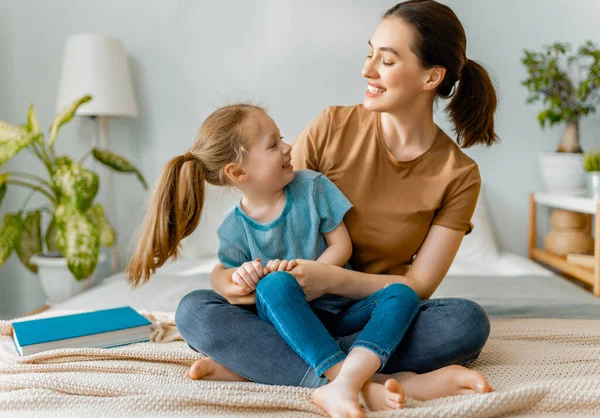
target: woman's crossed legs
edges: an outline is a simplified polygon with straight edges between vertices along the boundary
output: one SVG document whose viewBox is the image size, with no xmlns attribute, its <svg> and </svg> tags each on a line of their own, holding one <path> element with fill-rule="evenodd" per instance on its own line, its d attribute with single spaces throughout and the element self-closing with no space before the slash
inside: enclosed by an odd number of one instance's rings
<svg viewBox="0 0 600 418">
<path fill-rule="evenodd" d="M 199 290 L 186 295 L 179 305 L 176 315 L 176 323 L 183 337 L 192 348 L 209 356 L 199 360 L 188 371 L 189 377 L 196 379 L 225 380 L 248 380 L 266 384 L 289 385 L 315 388 L 326 384 L 328 379 L 317 376 L 304 360 L 293 351 L 271 324 L 258 318 L 255 306 L 233 306 L 212 290 Z M 475 360 L 483 347 L 489 334 L 489 321 L 483 309 L 474 302 L 462 299 L 433 299 L 420 302 L 419 310 L 412 324 L 381 372 L 387 374 L 404 372 L 396 377 L 408 397 L 423 400 L 464 393 L 484 393 L 491 390 L 485 378 L 479 373 L 460 366 Z M 340 348 L 347 353 L 359 334 L 354 334 L 337 339 Z M 381 382 L 386 378 L 376 375 L 374 381 Z"/>
</svg>

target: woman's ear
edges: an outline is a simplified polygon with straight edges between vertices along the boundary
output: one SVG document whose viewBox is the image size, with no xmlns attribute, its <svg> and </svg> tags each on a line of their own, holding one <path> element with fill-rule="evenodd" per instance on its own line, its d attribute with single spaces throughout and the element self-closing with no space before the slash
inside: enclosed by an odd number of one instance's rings
<svg viewBox="0 0 600 418">
<path fill-rule="evenodd" d="M 425 71 L 425 75 L 423 89 L 427 91 L 431 91 L 436 89 L 440 85 L 444 78 L 446 74 L 446 68 L 442 67 L 433 67 Z"/>
<path fill-rule="evenodd" d="M 236 183 L 241 183 L 245 182 L 249 180 L 249 176 L 241 166 L 237 163 L 230 163 L 225 166 L 224 171 L 225 175 L 228 177 L 231 182 Z"/>
</svg>

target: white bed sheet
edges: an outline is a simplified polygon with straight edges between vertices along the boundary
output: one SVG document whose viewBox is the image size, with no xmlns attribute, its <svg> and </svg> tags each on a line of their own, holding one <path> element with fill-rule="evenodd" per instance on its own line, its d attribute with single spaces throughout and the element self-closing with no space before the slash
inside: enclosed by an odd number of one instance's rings
<svg viewBox="0 0 600 418">
<path fill-rule="evenodd" d="M 503 252 L 497 256 L 465 261 L 458 259 L 455 260 L 448 271 L 448 275 L 455 276 L 552 276 L 554 273 L 535 262 L 519 255 L 508 252 Z"/>
<path fill-rule="evenodd" d="M 180 300 L 188 293 L 197 289 L 210 289 L 209 273 L 218 260 L 214 258 L 205 258 L 198 260 L 185 260 L 181 259 L 173 263 L 165 264 L 148 283 L 136 289 L 132 290 L 125 280 L 124 275 L 120 273 L 105 279 L 100 284 L 89 290 L 66 301 L 52 307 L 51 310 L 87 310 L 104 309 L 122 306 L 131 306 L 135 309 L 144 310 L 156 310 L 168 312 L 175 311 Z M 453 264 L 448 276 L 550 276 L 554 274 L 528 259 L 515 254 L 505 253 L 499 257 L 476 264 L 467 265 Z"/>
<path fill-rule="evenodd" d="M 174 312 L 183 296 L 194 290 L 210 288 L 210 272 L 205 272 L 180 276 L 160 274 L 154 277 L 146 284 L 132 290 L 122 273 L 107 278 L 100 284 L 64 302 L 52 306 L 49 310 L 90 310 L 105 309 L 124 306 L 130 306 L 137 310 Z"/>
</svg>

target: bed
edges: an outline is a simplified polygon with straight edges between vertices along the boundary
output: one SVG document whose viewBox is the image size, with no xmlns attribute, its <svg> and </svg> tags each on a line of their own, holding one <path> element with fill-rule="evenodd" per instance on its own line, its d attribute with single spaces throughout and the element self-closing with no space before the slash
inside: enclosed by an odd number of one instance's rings
<svg viewBox="0 0 600 418">
<path fill-rule="evenodd" d="M 10 321 L 0 321 L 0 416 L 62 417 L 69 416 L 156 416 L 314 417 L 326 415 L 310 403 L 310 390 L 306 389 L 245 383 L 190 381 L 184 377 L 185 370 L 199 356 L 180 339 L 172 315 L 180 299 L 191 290 L 210 287 L 209 273 L 216 260 L 209 256 L 201 258 L 185 258 L 164 266 L 147 285 L 134 291 L 130 290 L 122 274 L 113 275 L 91 290 L 53 307 L 42 315 L 130 305 L 153 321 L 151 342 L 105 350 L 99 349 L 57 350 L 21 358 L 15 352 L 10 335 Z M 575 284 L 518 255 L 498 251 L 484 205 L 479 202 L 473 222 L 478 226 L 465 240 L 449 273 L 432 297 L 465 297 L 480 303 L 493 321 L 491 335 L 479 359 L 469 366 L 484 373 L 496 391 L 485 395 L 464 395 L 423 402 L 408 399 L 405 410 L 377 413 L 372 416 L 565 416 L 600 416 L 600 300 Z"/>
</svg>

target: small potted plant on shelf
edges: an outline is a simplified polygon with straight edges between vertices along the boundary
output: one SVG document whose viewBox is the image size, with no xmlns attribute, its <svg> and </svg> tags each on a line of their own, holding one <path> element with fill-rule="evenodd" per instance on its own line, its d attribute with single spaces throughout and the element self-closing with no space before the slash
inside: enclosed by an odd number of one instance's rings
<svg viewBox="0 0 600 418">
<path fill-rule="evenodd" d="M 591 41 L 587 41 L 573 54 L 569 43 L 556 43 L 545 46 L 542 52 L 524 51 L 524 56 L 521 61 L 526 68 L 528 76 L 522 83 L 530 91 L 526 103 L 542 102 L 545 107 L 538 115 L 538 120 L 542 128 L 560 123 L 565 123 L 564 133 L 555 153 L 541 153 L 540 158 L 541 171 L 547 191 L 571 194 L 585 194 L 585 178 L 583 168 L 583 156 L 579 139 L 579 121 L 584 117 L 595 112 L 600 100 L 600 51 Z"/>
<path fill-rule="evenodd" d="M 33 104 L 29 108 L 26 125 L 12 125 L 0 120 L 0 167 L 13 158 L 23 149 L 27 149 L 40 160 L 48 176 L 44 178 L 31 174 L 15 171 L 0 172 L 0 206 L 8 187 L 25 187 L 31 190 L 18 212 L 4 214 L 0 228 L 0 267 L 4 264 L 14 250 L 23 264 L 31 271 L 38 274 L 50 304 L 59 302 L 88 287 L 93 281 L 93 274 L 101 257 L 100 247 L 111 247 L 115 243 L 116 233 L 105 217 L 104 207 L 94 201 L 99 188 L 99 176 L 83 166 L 83 162 L 90 155 L 105 166 L 120 173 L 134 173 L 146 189 L 147 184 L 137 168 L 120 155 L 104 149 L 93 148 L 78 162 L 65 155 L 56 156 L 55 143 L 60 127 L 72 119 L 78 107 L 91 100 L 91 96 L 83 96 L 57 114 L 51 125 L 47 139 L 41 131 Z M 35 209 L 27 209 L 30 198 L 36 193 L 44 195 L 49 204 Z M 42 213 L 50 216 L 46 231 L 42 234 Z"/>
<path fill-rule="evenodd" d="M 587 184 L 588 196 L 596 201 L 600 201 L 600 149 L 585 153 L 584 158 L 584 167 L 587 174 Z"/>
</svg>

